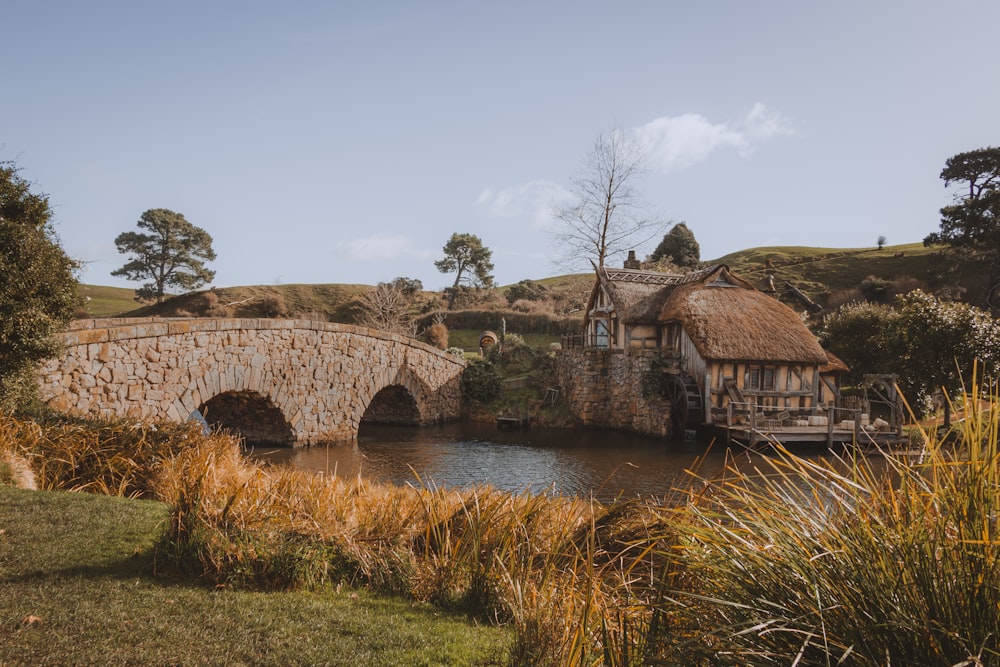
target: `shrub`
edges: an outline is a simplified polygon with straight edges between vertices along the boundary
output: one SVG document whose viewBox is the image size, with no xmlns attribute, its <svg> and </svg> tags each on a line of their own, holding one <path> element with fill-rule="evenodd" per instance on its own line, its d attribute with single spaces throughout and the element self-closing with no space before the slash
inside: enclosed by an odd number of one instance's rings
<svg viewBox="0 0 1000 667">
<path fill-rule="evenodd" d="M 448 310 L 456 310 L 475 307 L 486 307 L 496 303 L 498 296 L 498 291 L 491 287 L 484 287 L 461 285 L 447 288 L 443 292 L 445 298 L 448 302 Z"/>
<path fill-rule="evenodd" d="M 220 302 L 218 294 L 213 290 L 209 290 L 201 293 L 198 297 L 196 306 L 205 317 L 227 317 L 231 316 L 231 312 L 230 308 Z"/>
<path fill-rule="evenodd" d="M 288 313 L 288 309 L 284 297 L 281 293 L 272 293 L 265 296 L 260 300 L 259 309 L 263 317 L 273 318 L 286 317 Z"/>
<path fill-rule="evenodd" d="M 538 301 L 545 297 L 547 290 L 545 286 L 529 279 L 526 279 L 508 287 L 505 295 L 508 305 L 512 305 L 518 301 Z"/>
<path fill-rule="evenodd" d="M 414 296 L 423 289 L 423 283 L 418 279 L 403 277 L 396 277 L 390 284 L 401 291 L 405 296 L 412 297 Z"/>
<path fill-rule="evenodd" d="M 485 403 L 489 403 L 499 397 L 502 387 L 502 378 L 492 363 L 480 360 L 473 360 L 465 369 L 462 376 L 462 391 L 465 398 Z"/>
<path fill-rule="evenodd" d="M 866 300 L 878 303 L 885 303 L 888 297 L 889 281 L 885 279 L 874 276 L 868 276 L 862 282 L 859 289 Z"/>
<path fill-rule="evenodd" d="M 427 331 L 428 338 L 431 344 L 440 350 L 444 350 L 448 348 L 449 332 L 447 326 L 441 322 L 436 322 L 429 327 Z"/>
</svg>

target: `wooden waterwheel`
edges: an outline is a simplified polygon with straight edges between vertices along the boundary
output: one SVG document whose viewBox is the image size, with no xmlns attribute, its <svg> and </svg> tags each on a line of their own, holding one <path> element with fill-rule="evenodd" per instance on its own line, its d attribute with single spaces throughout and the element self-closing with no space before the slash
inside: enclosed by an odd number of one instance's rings
<svg viewBox="0 0 1000 667">
<path fill-rule="evenodd" d="M 684 373 L 666 375 L 666 395 L 671 403 L 671 416 L 678 436 L 682 436 L 682 431 L 687 428 L 693 428 L 702 423 L 704 414 L 704 404 L 701 392 L 696 382 L 688 375 Z"/>
</svg>

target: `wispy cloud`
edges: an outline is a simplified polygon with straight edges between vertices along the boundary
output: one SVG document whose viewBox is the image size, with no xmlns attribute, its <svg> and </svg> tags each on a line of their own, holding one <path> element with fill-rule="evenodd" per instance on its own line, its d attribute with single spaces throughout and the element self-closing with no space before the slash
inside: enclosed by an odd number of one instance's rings
<svg viewBox="0 0 1000 667">
<path fill-rule="evenodd" d="M 377 233 L 372 235 L 338 242 L 334 244 L 333 253 L 342 259 L 361 262 L 374 262 L 408 258 L 427 259 L 432 256 L 432 252 L 414 247 L 411 239 L 405 235 L 381 233 Z"/>
<path fill-rule="evenodd" d="M 678 116 L 657 118 L 632 131 L 635 138 L 645 150 L 651 167 L 660 171 L 669 172 L 690 167 L 707 159 L 714 153 L 728 149 L 736 150 L 741 156 L 749 157 L 757 145 L 776 136 L 793 134 L 794 130 L 787 119 L 758 102 L 745 115 L 733 122 L 713 123 L 702 115 L 690 113 Z"/>
<path fill-rule="evenodd" d="M 494 217 L 510 219 L 517 218 L 528 221 L 533 227 L 544 228 L 552 222 L 555 210 L 571 201 L 573 196 L 566 188 L 554 182 L 543 180 L 534 180 L 518 186 L 498 189 L 485 188 L 477 199 L 477 205 L 484 206 L 489 214 Z"/>
<path fill-rule="evenodd" d="M 690 167 L 704 161 L 717 152 L 729 149 L 737 151 L 741 156 L 749 157 L 757 146 L 773 137 L 795 133 L 790 121 L 758 102 L 748 112 L 733 122 L 713 123 L 702 115 L 693 113 L 655 119 L 626 133 L 638 143 L 646 153 L 647 165 L 652 169 L 666 173 Z M 554 221 L 556 211 L 575 202 L 576 196 L 564 186 L 550 180 L 538 179 L 517 186 L 483 189 L 475 204 L 484 208 L 492 217 L 527 221 L 533 228 L 548 229 Z"/>
</svg>

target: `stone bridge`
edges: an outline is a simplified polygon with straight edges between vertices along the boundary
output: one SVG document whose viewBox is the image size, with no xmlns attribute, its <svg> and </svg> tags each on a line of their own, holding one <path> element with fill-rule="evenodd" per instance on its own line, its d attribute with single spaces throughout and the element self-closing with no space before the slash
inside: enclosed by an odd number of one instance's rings
<svg viewBox="0 0 1000 667">
<path fill-rule="evenodd" d="M 410 338 L 356 326 L 303 320 L 255 319 L 143 319 L 80 320 L 60 336 L 65 346 L 61 357 L 45 362 L 40 375 L 41 398 L 57 411 L 94 417 L 131 416 L 152 420 L 186 421 L 197 409 L 212 424 L 241 433 L 249 442 L 307 444 L 354 439 L 362 422 L 423 425 L 458 418 L 461 400 L 460 380 L 465 361 Z"/>
</svg>

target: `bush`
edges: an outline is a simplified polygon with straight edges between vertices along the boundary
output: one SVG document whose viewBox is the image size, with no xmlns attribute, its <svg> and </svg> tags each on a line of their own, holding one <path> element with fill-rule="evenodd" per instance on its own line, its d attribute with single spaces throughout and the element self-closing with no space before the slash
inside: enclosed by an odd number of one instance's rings
<svg viewBox="0 0 1000 667">
<path fill-rule="evenodd" d="M 390 284 L 401 291 L 405 295 L 409 297 L 413 297 L 419 292 L 423 290 L 423 283 L 418 279 L 403 277 L 396 277 Z"/>
<path fill-rule="evenodd" d="M 284 297 L 281 293 L 273 293 L 265 296 L 260 300 L 259 309 L 263 317 L 273 318 L 286 317 L 288 313 L 288 309 Z"/>
<path fill-rule="evenodd" d="M 440 322 L 436 322 L 428 328 L 427 333 L 430 344 L 441 350 L 445 350 L 448 348 L 449 332 L 447 326 Z"/>
<path fill-rule="evenodd" d="M 213 289 L 200 294 L 197 299 L 198 305 L 197 307 L 204 316 L 209 317 L 218 317 L 223 318 L 231 316 L 231 312 L 229 308 L 220 302 L 219 297 Z"/>
<path fill-rule="evenodd" d="M 537 301 L 545 298 L 547 290 L 543 285 L 529 279 L 527 279 L 510 286 L 505 293 L 508 305 L 512 305 L 518 301 Z"/>
<path fill-rule="evenodd" d="M 443 292 L 445 298 L 448 302 L 448 310 L 453 310 L 477 307 L 488 307 L 497 302 L 499 292 L 495 289 L 490 287 L 476 287 L 464 285 L 446 288 Z"/>
<path fill-rule="evenodd" d="M 502 378 L 492 363 L 480 360 L 473 360 L 466 368 L 462 376 L 462 391 L 465 398 L 484 403 L 488 403 L 497 399 L 500 395 L 502 387 Z"/>
<path fill-rule="evenodd" d="M 885 303 L 888 297 L 889 281 L 885 279 L 874 276 L 868 276 L 862 282 L 860 286 L 860 290 L 865 299 L 872 302 L 881 303 Z"/>
<path fill-rule="evenodd" d="M 1000 363 L 1000 324 L 987 312 L 963 303 L 943 301 L 918 290 L 897 298 L 894 306 L 872 303 L 853 303 L 840 308 L 824 318 L 820 336 L 824 344 L 851 367 L 850 380 L 858 384 L 865 373 L 894 373 L 898 375 L 898 385 L 914 406 L 926 406 L 928 397 L 943 387 L 949 391 L 957 390 L 970 371 L 972 366 L 966 363 L 961 369 L 955 360 L 980 359 L 991 374 Z"/>
</svg>

